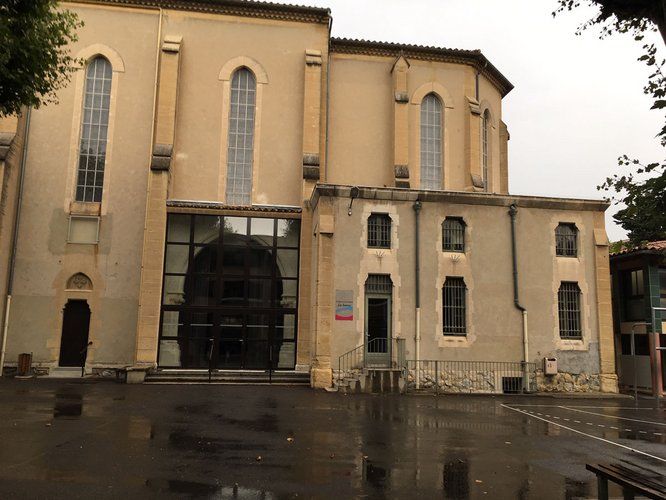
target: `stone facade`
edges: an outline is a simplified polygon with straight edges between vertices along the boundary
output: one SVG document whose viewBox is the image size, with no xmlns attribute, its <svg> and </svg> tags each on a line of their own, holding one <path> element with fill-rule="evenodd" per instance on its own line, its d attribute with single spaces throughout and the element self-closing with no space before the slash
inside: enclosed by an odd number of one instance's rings
<svg viewBox="0 0 666 500">
<path fill-rule="evenodd" d="M 91 0 L 63 3 L 86 23 L 70 51 L 84 63 L 54 105 L 0 121 L 0 260 L 2 331 L 6 331 L 6 366 L 15 366 L 18 353 L 33 352 L 35 366 L 55 371 L 62 365 L 82 363 L 88 374 L 129 369 L 137 382 L 144 372 L 172 368 L 259 369 L 280 367 L 309 373 L 313 388 L 331 387 L 340 355 L 365 344 L 379 327 L 386 342 L 403 341 L 405 360 L 485 361 L 541 364 L 543 357 L 557 357 L 562 371 L 596 375 L 601 391 L 615 391 L 607 249 L 601 201 L 511 196 L 508 181 L 508 127 L 502 120 L 502 100 L 514 86 L 478 51 L 330 38 L 329 9 L 225 0 L 202 4 L 184 1 Z M 98 112 L 105 120 L 101 176 L 94 188 L 102 193 L 95 201 L 80 199 L 79 185 L 90 181 L 82 168 L 91 149 L 84 131 L 90 122 L 85 102 L 91 64 L 98 59 L 108 63 L 108 105 Z M 562 282 L 576 282 L 581 290 L 580 333 L 574 340 L 561 337 L 556 295 Z M 443 287 L 449 277 L 466 282 L 465 327 L 461 335 L 445 335 Z M 496 372 L 445 374 L 423 382 L 454 393 L 480 383 L 488 393 L 504 389 Z M 528 317 L 514 307 L 509 207 L 516 206 L 519 285 Z M 562 222 L 578 227 L 579 254 L 569 259 L 555 255 L 555 228 Z M 464 221 L 465 250 L 452 252 L 443 248 L 442 225 L 447 216 Z M 369 219 L 374 213 L 390 218 L 389 245 L 370 245 Z M 74 302 L 90 312 L 86 332 L 73 331 L 66 310 Z M 86 359 L 64 360 L 71 335 L 86 343 Z M 391 282 L 392 291 L 365 290 L 370 274 Z M 424 122 L 425 99 L 438 104 L 437 124 Z M 249 202 L 231 203 L 229 189 L 242 189 Z M 432 133 L 433 158 L 420 148 L 427 133 Z M 419 235 L 415 231 L 415 202 L 422 204 Z M 246 89 L 243 113 L 232 99 Z M 251 140 L 239 144 L 239 121 Z M 5 286 L 9 267 L 15 276 L 12 290 Z M 437 172 L 432 182 L 425 164 L 430 161 Z M 415 282 L 416 257 L 420 262 L 420 285 Z M 13 229 L 17 208 L 21 210 L 17 235 Z M 25 176 L 24 189 L 19 193 L 18 172 Z M 243 90 L 235 77 L 247 74 Z M 379 303 L 383 317 L 371 315 Z M 289 227 L 301 230 L 290 239 Z"/>
</svg>

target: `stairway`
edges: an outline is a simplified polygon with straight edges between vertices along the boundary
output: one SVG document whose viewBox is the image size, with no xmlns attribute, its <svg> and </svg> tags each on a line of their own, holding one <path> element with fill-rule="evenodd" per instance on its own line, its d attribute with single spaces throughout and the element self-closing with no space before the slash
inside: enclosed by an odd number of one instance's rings
<svg viewBox="0 0 666 500">
<path fill-rule="evenodd" d="M 274 371 L 271 375 L 266 371 L 224 370 L 215 370 L 210 375 L 210 384 L 265 384 L 299 386 L 310 386 L 310 376 L 309 372 L 285 371 Z M 205 370 L 173 370 L 163 369 L 150 372 L 146 375 L 145 383 L 150 384 L 202 384 L 209 383 L 209 372 Z"/>
<path fill-rule="evenodd" d="M 396 368 L 373 368 L 369 367 L 346 373 L 344 377 L 335 381 L 337 387 L 339 392 L 347 394 L 370 393 L 403 393 L 405 385 L 405 380 L 403 376 L 403 370 Z"/>
</svg>

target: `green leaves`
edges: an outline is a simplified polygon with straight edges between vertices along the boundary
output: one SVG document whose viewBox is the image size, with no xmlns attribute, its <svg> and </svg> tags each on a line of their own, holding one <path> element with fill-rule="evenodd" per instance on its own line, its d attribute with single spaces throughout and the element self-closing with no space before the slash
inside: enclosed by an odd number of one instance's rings
<svg viewBox="0 0 666 500">
<path fill-rule="evenodd" d="M 626 206 L 614 215 L 614 220 L 628 231 L 630 241 L 635 244 L 645 241 L 666 240 L 666 162 L 656 162 L 645 165 L 636 159 L 630 159 L 626 154 L 618 158 L 618 165 L 622 167 L 637 168 L 635 172 L 631 172 L 625 175 L 614 175 L 605 179 L 607 180 L 596 189 L 617 193 L 611 197 L 615 204 L 622 204 Z"/>
<path fill-rule="evenodd" d="M 74 13 L 59 8 L 56 0 L 4 0 L 0 5 L 0 48 L 0 116 L 12 114 L 20 112 L 22 106 L 31 106 L 38 107 L 44 104 L 56 102 L 57 91 L 68 83 L 76 63 L 69 53 L 68 45 L 77 40 L 75 30 L 83 25 Z"/>
</svg>

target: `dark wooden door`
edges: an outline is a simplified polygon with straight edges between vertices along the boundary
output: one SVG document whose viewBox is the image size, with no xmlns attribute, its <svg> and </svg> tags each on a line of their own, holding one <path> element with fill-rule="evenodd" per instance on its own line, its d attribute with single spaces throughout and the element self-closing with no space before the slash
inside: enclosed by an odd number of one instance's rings
<svg viewBox="0 0 666 500">
<path fill-rule="evenodd" d="M 90 310 L 86 300 L 69 300 L 66 305 L 63 314 L 63 322 L 61 342 L 59 362 L 59 366 L 66 367 L 81 367 L 85 365 L 86 349 L 88 343 L 90 316 Z"/>
</svg>

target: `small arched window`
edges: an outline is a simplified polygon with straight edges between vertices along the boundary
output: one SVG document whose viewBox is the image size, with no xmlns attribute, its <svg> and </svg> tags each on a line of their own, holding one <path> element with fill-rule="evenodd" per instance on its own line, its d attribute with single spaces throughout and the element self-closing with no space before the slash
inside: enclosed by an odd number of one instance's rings
<svg viewBox="0 0 666 500">
<path fill-rule="evenodd" d="M 99 55 L 89 62 L 86 69 L 86 76 L 83 107 L 78 168 L 76 187 L 76 201 L 87 202 L 101 202 L 102 198 L 107 141 L 112 75 L 111 63 L 105 58 Z"/>
<path fill-rule="evenodd" d="M 456 217 L 447 217 L 442 224 L 442 247 L 443 251 L 452 252 L 465 252 L 465 224 L 462 218 Z"/>
<path fill-rule="evenodd" d="M 232 78 L 230 99 L 226 189 L 226 203 L 237 205 L 251 205 L 255 113 L 256 101 L 256 80 L 252 72 L 246 68 L 241 68 L 235 72 Z"/>
<path fill-rule="evenodd" d="M 556 256 L 573 257 L 577 257 L 577 235 L 578 231 L 576 225 L 572 223 L 560 223 L 557 227 L 555 232 L 556 238 Z"/>
<path fill-rule="evenodd" d="M 481 120 L 481 146 L 482 168 L 484 190 L 489 192 L 489 172 L 488 168 L 489 160 L 489 131 L 490 115 L 488 110 L 486 109 L 482 115 Z"/>
<path fill-rule="evenodd" d="M 442 160 L 442 132 L 443 128 L 442 111 L 442 104 L 439 98 L 434 94 L 428 94 L 423 100 L 421 104 L 420 119 L 420 169 L 421 189 L 436 190 L 442 189 L 442 175 L 443 171 Z"/>
</svg>

